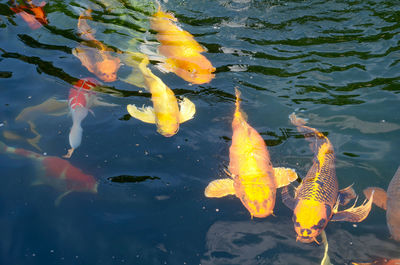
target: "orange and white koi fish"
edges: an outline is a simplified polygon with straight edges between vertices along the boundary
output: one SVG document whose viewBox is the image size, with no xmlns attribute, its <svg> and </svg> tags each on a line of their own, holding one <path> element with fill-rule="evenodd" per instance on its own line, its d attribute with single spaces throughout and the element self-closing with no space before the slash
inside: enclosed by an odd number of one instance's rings
<svg viewBox="0 0 400 265">
<path fill-rule="evenodd" d="M 158 50 L 160 54 L 166 57 L 166 59 L 164 63 L 160 65 L 161 70 L 168 72 L 173 72 L 184 80 L 194 84 L 201 84 L 210 82 L 214 77 L 213 73 L 215 69 L 207 58 L 200 53 L 207 51 L 197 42 L 196 42 L 192 35 L 176 25 L 177 20 L 172 14 L 163 12 L 159 6 L 158 11 L 151 17 L 151 28 L 157 32 L 157 39 L 160 43 Z"/>
<path fill-rule="evenodd" d="M 297 174 L 294 170 L 286 168 L 273 168 L 267 148 L 263 139 L 256 130 L 247 123 L 246 118 L 246 114 L 241 111 L 239 101 L 240 93 L 236 88 L 236 108 L 232 124 L 233 133 L 231 146 L 229 152 L 230 163 L 229 164 L 229 174 L 231 178 L 220 179 L 212 181 L 205 189 L 205 196 L 218 198 L 229 195 L 236 195 L 251 214 L 251 217 L 265 217 L 273 213 L 276 195 L 276 189 L 289 184 L 298 178 Z"/>
<path fill-rule="evenodd" d="M 179 124 L 192 119 L 196 111 L 195 106 L 189 99 L 185 98 L 180 102 L 178 107 L 178 102 L 172 90 L 162 82 L 162 80 L 153 74 L 147 66 L 149 62 L 148 57 L 144 55 L 142 61 L 139 65 L 139 69 L 143 75 L 144 79 L 144 86 L 151 94 L 151 99 L 153 103 L 153 107 L 137 108 L 134 104 L 127 105 L 127 109 L 130 115 L 135 118 L 147 123 L 152 123 L 157 125 L 157 131 L 164 136 L 170 137 L 176 134 L 179 129 Z"/>
<path fill-rule="evenodd" d="M 10 7 L 11 10 L 22 17 L 23 20 L 26 21 L 31 29 L 37 29 L 44 25 L 48 24 L 48 20 L 47 19 L 44 11 L 43 8 L 46 4 L 47 3 L 43 1 L 38 5 L 33 4 L 32 1 L 24 1 L 24 4 L 13 6 L 15 7 Z"/>
<path fill-rule="evenodd" d="M 37 180 L 32 185 L 40 185 L 42 184 L 49 185 L 63 193 L 55 201 L 56 205 L 60 204 L 61 199 L 72 192 L 84 192 L 97 193 L 97 188 L 98 184 L 93 176 L 85 174 L 79 169 L 75 167 L 66 160 L 52 156 L 44 156 L 37 153 L 20 148 L 16 148 L 5 145 L 3 142 L 0 142 L 0 153 L 5 153 L 11 155 L 16 155 L 32 159 L 38 166 L 40 173 Z"/>
<path fill-rule="evenodd" d="M 90 27 L 86 21 L 88 19 L 92 19 L 91 14 L 91 10 L 87 10 L 81 14 L 78 21 L 78 29 L 82 37 L 88 41 L 85 45 L 80 45 L 74 49 L 73 48 L 73 53 L 89 71 L 105 82 L 114 82 L 117 78 L 117 72 L 121 64 L 119 57 L 113 57 L 109 48 L 108 48 L 101 42 L 96 39 L 93 35 L 95 31 Z"/>
<path fill-rule="evenodd" d="M 389 231 L 394 240 L 400 241 L 400 168 L 399 166 L 396 172 L 389 184 L 388 188 L 386 193 L 382 188 L 375 187 L 371 187 L 364 190 L 365 197 L 374 191 L 373 203 L 387 211 L 386 214 L 386 218 Z"/>
<path fill-rule="evenodd" d="M 82 78 L 70 89 L 69 100 L 58 100 L 54 98 L 50 98 L 38 105 L 28 107 L 22 110 L 15 120 L 18 122 L 25 122 L 29 124 L 30 130 L 36 137 L 26 139 L 23 137 L 11 131 L 4 131 L 3 136 L 7 139 L 11 140 L 26 141 L 38 150 L 40 151 L 39 142 L 42 136 L 38 131 L 35 122 L 39 117 L 43 117 L 43 115 L 60 116 L 64 115 L 68 113 L 68 107 L 73 121 L 73 125 L 69 134 L 69 140 L 71 148 L 64 157 L 69 158 L 74 150 L 81 144 L 82 132 L 81 121 L 86 117 L 88 112 L 92 112 L 91 108 L 97 106 L 105 106 L 110 107 L 118 105 L 110 103 L 103 102 L 96 92 L 99 87 L 100 82 L 93 78 Z"/>
<path fill-rule="evenodd" d="M 347 204 L 350 200 L 356 197 L 355 193 L 351 186 L 339 191 L 338 188 L 338 182 L 335 171 L 335 159 L 333 146 L 327 137 L 315 129 L 307 126 L 305 120 L 298 118 L 294 113 L 290 115 L 291 122 L 297 127 L 298 131 L 303 134 L 312 142 L 311 146 L 316 155 L 312 166 L 303 180 L 301 184 L 296 190 L 294 199 L 289 194 L 286 186 L 282 191 L 282 198 L 285 205 L 294 211 L 293 220 L 294 224 L 294 228 L 297 234 L 297 240 L 306 243 L 314 241 L 319 242 L 315 239 L 324 229 L 330 220 L 335 221 L 339 221 L 360 222 L 366 218 L 370 211 L 372 202 L 373 194 L 370 196 L 369 200 L 358 207 L 353 206 L 346 210 L 338 211 L 339 204 L 343 205 Z"/>
<path fill-rule="evenodd" d="M 351 263 L 354 265 L 400 265 L 400 259 L 393 259 L 379 258 L 370 263 Z"/>
<path fill-rule="evenodd" d="M 82 137 L 83 130 L 81 126 L 82 120 L 86 117 L 92 106 L 96 104 L 106 106 L 117 106 L 113 104 L 100 101 L 96 94 L 93 90 L 100 84 L 96 79 L 92 78 L 85 78 L 79 80 L 70 90 L 69 94 L 68 103 L 73 122 L 69 135 L 69 143 L 71 147 L 66 155 L 62 156 L 65 158 L 70 158 L 75 149 L 80 146 Z"/>
</svg>

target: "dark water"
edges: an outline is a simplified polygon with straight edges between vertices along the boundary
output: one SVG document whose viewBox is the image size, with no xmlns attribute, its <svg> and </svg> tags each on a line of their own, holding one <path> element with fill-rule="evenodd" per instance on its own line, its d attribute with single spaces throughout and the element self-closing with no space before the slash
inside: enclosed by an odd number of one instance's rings
<svg viewBox="0 0 400 265">
<path fill-rule="evenodd" d="M 93 108 L 95 115 L 89 115 L 82 123 L 84 134 L 82 143 L 70 160 L 73 165 L 94 176 L 99 183 L 98 194 L 72 193 L 65 197 L 58 207 L 53 203 L 61 193 L 49 185 L 31 186 L 37 175 L 35 163 L 27 159 L 1 154 L 0 217 L 0 264 L 309 264 L 319 264 L 323 254 L 323 246 L 296 242 L 290 212 L 278 198 L 274 216 L 253 220 L 237 198 L 209 199 L 204 197 L 204 189 L 210 181 L 224 176 L 223 169 L 229 164 L 228 153 L 232 134 L 231 123 L 234 106 L 234 86 L 241 90 L 243 99 L 242 108 L 247 113 L 249 122 L 265 139 L 274 165 L 296 168 L 303 177 L 312 163 L 312 152 L 287 119 L 293 111 L 308 119 L 309 125 L 327 134 L 334 145 L 339 186 L 343 188 L 351 184 L 363 200 L 362 190 L 370 185 L 386 188 L 399 164 L 400 150 L 400 98 L 400 6 L 398 1 L 301 1 L 211 0 L 185 1 L 169 0 L 162 8 L 175 14 L 182 28 L 192 33 L 208 51 L 205 55 L 216 68 L 216 76 L 209 84 L 191 85 L 172 73 L 166 74 L 151 68 L 178 96 L 184 96 L 195 102 L 197 111 L 194 119 L 182 124 L 177 135 L 167 138 L 157 133 L 155 126 L 130 118 L 126 110 L 126 104 L 151 105 L 149 93 L 138 93 L 139 88 L 120 81 L 109 83 L 107 93 L 101 94 L 102 100 L 119 106 Z M 154 32 L 149 32 L 149 17 L 154 11 L 154 3 L 130 0 L 99 0 L 95 1 L 49 1 L 44 7 L 49 23 L 34 31 L 8 8 L 12 3 L 0 0 L 0 134 L 10 130 L 28 139 L 33 137 L 28 124 L 15 121 L 16 116 L 26 107 L 39 104 L 51 97 L 66 101 L 71 83 L 83 77 L 93 76 L 70 51 L 80 43 L 76 28 L 79 14 L 86 6 L 94 9 L 94 20 L 91 24 L 96 30 L 96 38 L 121 52 L 136 51 L 143 40 L 155 41 Z M 400 244 L 390 239 L 383 210 L 373 207 L 370 216 L 356 226 L 350 223 L 330 223 L 326 229 L 329 242 L 329 254 L 333 264 L 348 264 L 352 261 L 369 262 L 375 257 L 400 258 Z M 67 153 L 71 116 L 42 116 L 36 119 L 36 127 L 42 137 L 39 143 L 42 153 L 59 157 Z M 7 145 L 37 151 L 25 141 L 2 138 Z M 123 65 L 119 74 L 129 71 L 129 66 Z"/>
</svg>

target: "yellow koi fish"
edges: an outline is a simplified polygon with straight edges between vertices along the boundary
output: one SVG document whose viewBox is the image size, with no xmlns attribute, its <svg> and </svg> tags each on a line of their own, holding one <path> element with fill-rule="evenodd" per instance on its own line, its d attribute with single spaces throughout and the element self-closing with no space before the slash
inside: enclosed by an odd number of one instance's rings
<svg viewBox="0 0 400 265">
<path fill-rule="evenodd" d="M 297 188 L 294 199 L 290 196 L 286 187 L 282 191 L 282 197 L 284 204 L 294 211 L 293 220 L 294 224 L 294 228 L 297 234 L 297 240 L 306 243 L 314 241 L 319 242 L 315 239 L 324 229 L 330 220 L 335 221 L 341 221 L 360 222 L 366 218 L 370 211 L 372 202 L 373 194 L 370 196 L 369 200 L 358 207 L 353 206 L 345 211 L 338 211 L 339 204 L 343 205 L 347 204 L 350 200 L 356 197 L 355 193 L 351 186 L 339 191 L 338 188 L 338 182 L 335 171 L 335 159 L 333 146 L 327 137 L 315 129 L 304 125 L 307 123 L 293 113 L 290 117 L 291 122 L 296 126 L 299 132 L 303 134 L 308 138 L 312 138 L 312 148 L 316 155 L 312 166 L 303 180 L 301 185 Z"/>
<path fill-rule="evenodd" d="M 117 72 L 121 64 L 119 57 L 113 57 L 110 52 L 110 49 L 108 48 L 101 42 L 96 39 L 93 34 L 95 31 L 87 24 L 86 19 L 92 19 L 91 14 L 91 10 L 87 10 L 81 14 L 78 21 L 78 29 L 82 37 L 89 41 L 87 45 L 80 45 L 73 50 L 73 55 L 77 57 L 86 68 L 95 75 L 102 80 L 106 82 L 114 82 L 117 78 Z"/>
<path fill-rule="evenodd" d="M 366 197 L 374 191 L 375 193 L 373 200 L 373 203 L 387 211 L 386 214 L 387 223 L 390 233 L 394 240 L 400 241 L 400 168 L 399 166 L 396 172 L 389 184 L 388 188 L 387 193 L 381 188 L 373 187 L 368 188 L 363 191 Z"/>
<path fill-rule="evenodd" d="M 184 80 L 194 84 L 201 84 L 210 82 L 214 77 L 213 73 L 215 69 L 207 58 L 201 54 L 205 49 L 197 42 L 195 40 L 191 34 L 176 25 L 177 20 L 172 14 L 163 12 L 159 6 L 158 11 L 152 16 L 151 23 L 151 28 L 157 32 L 157 40 L 161 43 L 158 49 L 160 54 L 166 57 L 165 63 L 161 66 L 162 70 L 169 72 L 173 72 Z"/>
<path fill-rule="evenodd" d="M 298 178 L 297 174 L 294 170 L 286 168 L 273 168 L 267 148 L 263 139 L 256 130 L 247 123 L 245 115 L 240 109 L 239 98 L 241 93 L 236 89 L 236 108 L 232 124 L 233 133 L 229 156 L 230 160 L 229 166 L 230 178 L 221 179 L 212 181 L 205 189 L 205 196 L 218 198 L 229 195 L 236 195 L 251 214 L 251 217 L 266 217 L 273 213 L 277 188 L 287 185 Z"/>
<path fill-rule="evenodd" d="M 149 107 L 137 108 L 134 104 L 127 105 L 127 109 L 130 115 L 135 118 L 147 123 L 152 123 L 157 125 L 157 131 L 164 136 L 170 137 L 176 134 L 179 129 L 179 124 L 191 119 L 192 119 L 196 111 L 195 106 L 189 99 L 185 98 L 179 104 L 172 90 L 163 83 L 161 79 L 154 75 L 147 66 L 149 62 L 148 57 L 142 54 L 143 58 L 138 67 L 143 76 L 144 86 L 151 94 L 151 99 L 153 103 L 153 107 Z"/>
</svg>

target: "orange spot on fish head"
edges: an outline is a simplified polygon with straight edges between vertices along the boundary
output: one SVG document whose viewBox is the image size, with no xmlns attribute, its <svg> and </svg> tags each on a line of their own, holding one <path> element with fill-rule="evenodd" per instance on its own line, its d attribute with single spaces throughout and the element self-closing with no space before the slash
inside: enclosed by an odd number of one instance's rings
<svg viewBox="0 0 400 265">
<path fill-rule="evenodd" d="M 106 82 L 112 82 L 116 80 L 117 78 L 117 72 L 120 66 L 120 62 L 119 58 L 114 58 L 112 59 L 106 59 L 102 61 L 96 63 L 97 72 L 96 75 L 102 80 Z"/>
<path fill-rule="evenodd" d="M 276 191 L 274 188 L 270 188 L 268 185 L 259 183 L 250 183 L 235 181 L 234 184 L 237 196 L 250 213 L 252 216 L 260 218 L 269 216 L 273 211 L 275 203 Z"/>
<path fill-rule="evenodd" d="M 294 224 L 294 228 L 298 236 L 296 239 L 304 243 L 309 243 L 315 241 L 315 239 L 323 230 L 326 226 L 332 214 L 331 207 L 323 203 L 315 201 L 309 200 L 300 200 L 297 204 L 294 211 L 293 220 Z"/>
</svg>

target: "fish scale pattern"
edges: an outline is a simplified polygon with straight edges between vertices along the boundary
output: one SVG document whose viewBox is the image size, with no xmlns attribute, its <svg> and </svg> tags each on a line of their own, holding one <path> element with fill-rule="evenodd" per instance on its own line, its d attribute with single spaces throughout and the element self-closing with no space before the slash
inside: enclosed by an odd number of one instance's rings
<svg viewBox="0 0 400 265">
<path fill-rule="evenodd" d="M 311 149 L 316 153 L 314 160 L 313 165 L 308 172 L 297 192 L 297 200 L 314 200 L 319 202 L 326 203 L 332 206 L 335 204 L 338 194 L 338 184 L 335 171 L 335 161 L 334 150 L 332 145 L 327 137 L 316 129 L 306 126 L 304 120 L 293 116 L 291 119 L 292 123 L 297 126 L 298 131 L 304 135 L 306 139 L 311 142 Z"/>
</svg>

